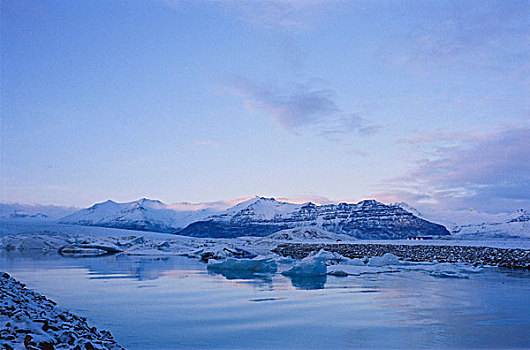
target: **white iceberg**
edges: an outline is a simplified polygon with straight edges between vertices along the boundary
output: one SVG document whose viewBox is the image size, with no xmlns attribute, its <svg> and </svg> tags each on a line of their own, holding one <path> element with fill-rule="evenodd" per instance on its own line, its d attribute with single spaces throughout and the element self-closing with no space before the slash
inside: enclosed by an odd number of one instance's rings
<svg viewBox="0 0 530 350">
<path fill-rule="evenodd" d="M 363 259 L 358 258 L 348 259 L 346 257 L 346 260 L 342 262 L 343 264 L 355 266 L 365 266 L 368 262 L 369 261 L 367 258 Z"/>
<path fill-rule="evenodd" d="M 380 267 L 388 265 L 397 265 L 401 264 L 397 257 L 393 254 L 389 253 L 385 253 L 382 257 L 377 256 L 370 258 L 369 262 L 369 266 Z"/>
<path fill-rule="evenodd" d="M 433 269 L 431 270 L 430 275 L 435 277 L 450 278 L 461 278 L 468 279 L 470 273 L 476 273 L 481 271 L 483 269 L 470 266 L 456 264 L 450 263 L 439 263 L 434 265 Z"/>
<path fill-rule="evenodd" d="M 327 274 L 327 264 L 325 263 L 335 260 L 339 260 L 343 258 L 340 254 L 328 252 L 329 251 L 320 250 L 319 252 L 313 253 L 308 256 L 297 263 L 290 269 L 281 273 L 284 275 L 289 276 L 299 276 L 303 277 L 314 276 L 321 276 Z"/>
<path fill-rule="evenodd" d="M 294 266 L 289 270 L 282 272 L 283 275 L 290 276 L 321 276 L 327 274 L 327 266 L 324 261 L 320 260 L 310 259 L 306 260 L 304 259 Z"/>
<path fill-rule="evenodd" d="M 277 270 L 277 265 L 273 258 L 267 257 L 261 257 L 263 258 L 245 259 L 241 259 L 229 258 L 221 262 L 212 262 L 208 264 L 207 268 L 211 270 L 215 270 L 219 271 L 226 270 L 233 270 L 249 272 L 254 273 L 275 273 Z"/>
</svg>

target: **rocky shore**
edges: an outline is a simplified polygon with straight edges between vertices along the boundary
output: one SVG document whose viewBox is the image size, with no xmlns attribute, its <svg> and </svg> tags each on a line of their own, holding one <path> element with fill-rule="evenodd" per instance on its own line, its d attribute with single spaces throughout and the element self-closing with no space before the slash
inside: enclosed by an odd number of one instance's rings
<svg viewBox="0 0 530 350">
<path fill-rule="evenodd" d="M 272 251 L 286 257 L 291 257 L 297 259 L 302 259 L 314 251 L 318 251 L 321 249 L 332 252 L 336 252 L 346 257 L 353 258 L 361 258 L 366 257 L 381 256 L 387 253 L 391 253 L 404 260 L 416 262 L 447 262 L 452 263 L 459 262 L 463 262 L 475 265 L 480 265 L 530 269 L 530 249 L 513 249 L 486 247 L 439 245 L 408 245 L 386 244 L 370 244 L 366 243 L 354 244 L 347 243 L 339 244 L 316 244 L 294 243 L 287 243 L 279 245 Z"/>
<path fill-rule="evenodd" d="M 29 289 L 5 272 L 0 272 L 0 349 L 68 349 L 85 350 L 98 349 L 124 349 L 119 346 L 108 331 L 100 330 L 89 326 L 86 319 L 75 315 L 59 307 L 56 303 Z"/>
</svg>

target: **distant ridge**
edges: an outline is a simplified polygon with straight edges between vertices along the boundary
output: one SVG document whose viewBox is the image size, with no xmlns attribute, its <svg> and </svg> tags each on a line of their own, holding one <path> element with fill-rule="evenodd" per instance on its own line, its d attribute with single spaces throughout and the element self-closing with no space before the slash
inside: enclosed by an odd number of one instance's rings
<svg viewBox="0 0 530 350">
<path fill-rule="evenodd" d="M 117 203 L 109 200 L 92 206 L 62 218 L 59 222 L 64 223 L 174 233 L 187 236 L 229 238 L 243 236 L 266 236 L 277 231 L 299 227 L 314 227 L 338 234 L 344 234 L 355 238 L 370 239 L 396 239 L 423 236 L 442 236 L 450 234 L 445 227 L 417 217 L 397 205 L 388 205 L 372 200 L 366 200 L 355 204 L 349 203 L 318 205 L 309 202 L 301 204 L 290 203 L 270 198 L 255 196 L 232 202 L 230 207 L 224 208 L 216 202 L 210 206 L 205 202 L 196 210 L 196 205 L 183 203 L 165 204 L 159 201 L 144 198 L 129 203 Z"/>
</svg>

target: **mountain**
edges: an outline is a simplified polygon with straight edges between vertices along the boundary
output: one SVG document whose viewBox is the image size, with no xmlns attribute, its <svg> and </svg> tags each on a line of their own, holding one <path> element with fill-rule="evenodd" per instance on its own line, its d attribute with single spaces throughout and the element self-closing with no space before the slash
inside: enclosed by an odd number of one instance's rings
<svg viewBox="0 0 530 350">
<path fill-rule="evenodd" d="M 45 220 L 49 218 L 47 215 L 40 213 L 31 213 L 24 211 L 17 210 L 5 216 L 2 216 L 11 219 L 33 220 Z"/>
<path fill-rule="evenodd" d="M 343 234 L 360 239 L 400 239 L 421 236 L 437 236 L 450 235 L 446 228 L 417 217 L 396 205 L 388 205 L 372 200 L 362 201 L 356 204 L 342 203 L 338 204 L 316 205 L 312 203 L 298 204 L 277 201 L 272 198 L 257 197 L 245 202 L 241 203 L 220 214 L 211 216 L 203 220 L 192 223 L 178 234 L 196 237 L 222 237 L 227 238 L 243 236 L 266 236 L 277 231 L 305 226 L 316 227 L 337 234 Z"/>
<path fill-rule="evenodd" d="M 18 215 L 26 216 L 30 218 L 34 215 L 34 218 L 42 218 L 46 215 L 46 219 L 55 219 L 60 218 L 75 212 L 80 208 L 51 205 L 26 204 L 14 203 L 0 203 L 0 218 L 13 218 L 19 216 L 18 218 L 22 218 Z"/>
<path fill-rule="evenodd" d="M 152 200 L 143 198 L 136 201 L 124 203 L 119 203 L 109 200 L 105 202 L 95 204 L 89 208 L 83 209 L 73 214 L 67 216 L 59 220 L 60 223 L 93 226 L 98 226 L 129 229 L 160 232 L 168 232 L 173 233 L 183 228 L 192 222 L 199 220 L 215 213 L 216 211 L 210 208 L 205 208 L 197 209 L 197 205 L 188 205 L 185 203 L 180 203 L 173 205 L 169 204 L 165 204 L 157 200 Z"/>
<path fill-rule="evenodd" d="M 391 239 L 449 234 L 445 227 L 417 217 L 396 205 L 388 205 L 372 200 L 363 201 L 356 204 L 349 203 L 317 205 L 310 202 L 302 204 L 292 203 L 256 196 L 230 202 L 215 202 L 209 205 L 205 203 L 200 205 L 185 203 L 165 204 L 159 201 L 146 199 L 125 203 L 118 203 L 111 201 L 96 204 L 89 208 L 81 210 L 60 220 L 61 223 L 109 227 L 173 233 L 196 237 L 208 237 L 229 238 L 243 236 L 266 236 L 278 231 L 300 227 L 314 227 L 337 234 L 344 234 L 355 238 L 370 239 Z M 232 203 L 232 207 L 224 208 Z"/>
<path fill-rule="evenodd" d="M 451 232 L 455 235 L 476 235 L 495 238 L 498 237 L 515 237 L 530 238 L 530 214 L 526 211 L 521 209 L 511 213 L 493 214 L 482 213 L 475 211 L 470 211 L 466 219 L 460 220 L 450 227 Z"/>
<path fill-rule="evenodd" d="M 439 211 L 427 210 L 422 210 L 422 213 L 405 203 L 397 203 L 401 208 L 423 219 L 441 224 L 448 228 L 452 235 L 457 236 L 477 236 L 483 238 L 494 238 L 513 237 L 530 238 L 530 213 L 524 209 L 520 209 L 510 213 L 491 214 L 478 211 L 474 209 L 464 210 Z"/>
</svg>

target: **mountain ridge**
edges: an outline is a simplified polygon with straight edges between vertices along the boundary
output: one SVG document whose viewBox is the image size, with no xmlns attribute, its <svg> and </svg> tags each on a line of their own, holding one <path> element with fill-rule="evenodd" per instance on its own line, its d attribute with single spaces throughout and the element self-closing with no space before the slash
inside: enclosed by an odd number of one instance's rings
<svg viewBox="0 0 530 350">
<path fill-rule="evenodd" d="M 317 205 L 311 202 L 300 204 L 290 203 L 270 198 L 254 196 L 223 210 L 218 207 L 210 207 L 206 206 L 199 210 L 176 210 L 174 205 L 144 198 L 132 202 L 118 203 L 111 201 L 101 202 L 63 218 L 58 222 L 62 223 L 121 228 L 172 233 L 196 237 L 210 237 L 227 238 L 251 235 L 258 236 L 265 236 L 277 231 L 299 227 L 315 227 L 339 234 L 345 234 L 355 238 L 392 239 L 434 235 L 444 236 L 449 234 L 445 227 L 417 217 L 395 205 L 388 205 L 372 200 L 365 200 L 358 203 L 345 203 Z"/>
</svg>

